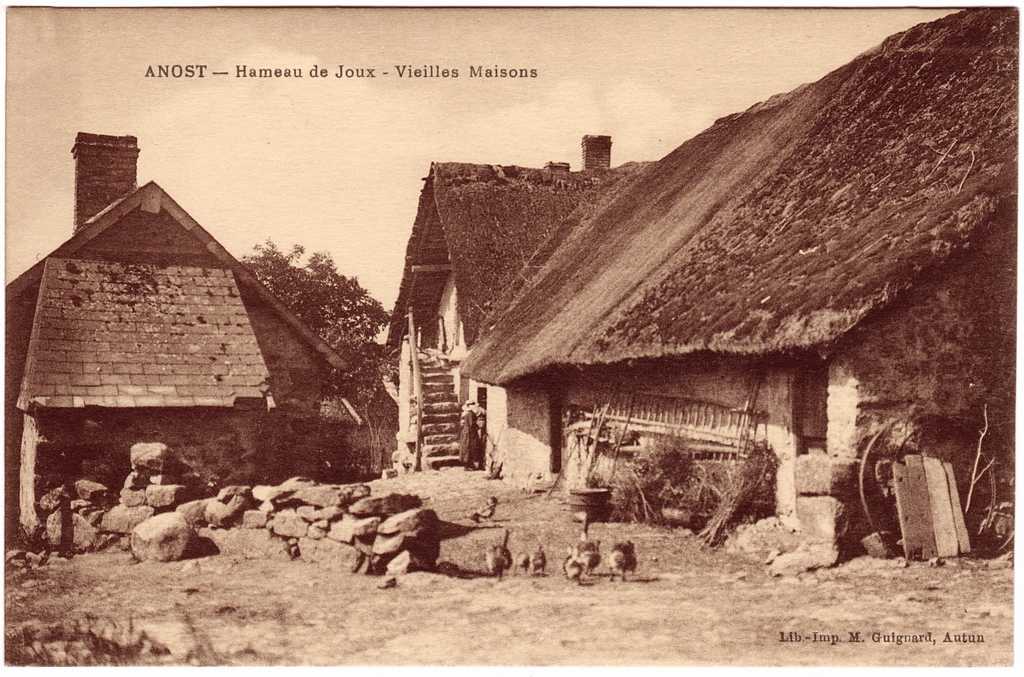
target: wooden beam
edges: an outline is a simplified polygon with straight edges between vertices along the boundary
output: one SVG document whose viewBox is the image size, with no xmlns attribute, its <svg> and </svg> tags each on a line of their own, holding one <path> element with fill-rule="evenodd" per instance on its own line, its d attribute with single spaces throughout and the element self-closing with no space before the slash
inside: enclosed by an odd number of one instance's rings
<svg viewBox="0 0 1024 677">
<path fill-rule="evenodd" d="M 428 265 L 415 265 L 411 266 L 411 271 L 414 273 L 432 273 L 451 272 L 451 264 L 430 264 Z"/>
<path fill-rule="evenodd" d="M 24 417 L 20 462 L 20 519 L 22 526 L 26 533 L 33 534 L 39 523 L 35 510 L 35 468 L 38 443 L 42 440 L 39 434 L 36 418 L 26 413 Z"/>
</svg>

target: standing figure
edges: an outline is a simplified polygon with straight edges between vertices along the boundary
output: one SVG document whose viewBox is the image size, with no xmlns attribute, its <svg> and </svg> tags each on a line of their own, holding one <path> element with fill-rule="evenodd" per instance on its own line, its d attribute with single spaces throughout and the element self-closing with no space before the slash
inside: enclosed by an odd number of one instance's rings
<svg viewBox="0 0 1024 677">
<path fill-rule="evenodd" d="M 475 419 L 476 427 L 475 443 L 471 463 L 474 470 L 481 470 L 485 468 L 487 432 L 486 423 L 486 410 L 482 407 L 474 403 L 473 407 L 476 415 Z"/>
<path fill-rule="evenodd" d="M 476 406 L 475 402 L 469 401 L 463 405 L 460 421 L 460 461 L 467 470 L 471 469 L 474 461 L 475 448 L 477 444 L 478 433 L 477 432 L 477 421 Z"/>
</svg>

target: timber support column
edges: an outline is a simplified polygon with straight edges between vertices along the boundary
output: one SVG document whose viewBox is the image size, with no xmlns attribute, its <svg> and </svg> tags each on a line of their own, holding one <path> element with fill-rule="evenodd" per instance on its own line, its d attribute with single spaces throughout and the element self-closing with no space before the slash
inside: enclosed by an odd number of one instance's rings
<svg viewBox="0 0 1024 677">
<path fill-rule="evenodd" d="M 22 438 L 20 460 L 20 522 L 26 534 L 33 534 L 39 524 L 35 509 L 35 470 L 37 450 L 41 437 L 39 433 L 37 418 L 25 412 Z"/>
</svg>

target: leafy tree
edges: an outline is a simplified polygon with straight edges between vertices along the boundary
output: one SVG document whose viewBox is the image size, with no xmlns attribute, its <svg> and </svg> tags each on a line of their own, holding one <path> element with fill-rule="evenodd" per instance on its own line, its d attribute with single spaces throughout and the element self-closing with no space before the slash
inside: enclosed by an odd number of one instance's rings
<svg viewBox="0 0 1024 677">
<path fill-rule="evenodd" d="M 281 250 L 271 240 L 254 246 L 254 254 L 241 258 L 258 279 L 316 333 L 345 359 L 349 366 L 345 370 L 337 371 L 332 379 L 336 394 L 347 397 L 363 413 L 383 392 L 382 380 L 388 369 L 383 350 L 374 340 L 389 320 L 389 314 L 355 279 L 339 273 L 330 254 L 320 252 L 311 254 L 304 266 L 300 264 L 306 248 L 295 244 L 287 254 Z"/>
</svg>

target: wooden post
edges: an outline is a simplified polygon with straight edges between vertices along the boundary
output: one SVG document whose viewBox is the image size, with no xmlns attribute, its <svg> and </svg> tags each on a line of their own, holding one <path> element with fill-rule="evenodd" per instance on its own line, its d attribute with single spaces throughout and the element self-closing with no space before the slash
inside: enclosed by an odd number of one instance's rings
<svg viewBox="0 0 1024 677">
<path fill-rule="evenodd" d="M 37 448 L 41 438 L 39 434 L 36 418 L 26 413 L 24 419 L 20 459 L 20 523 L 27 534 L 33 534 L 39 523 L 35 508 L 35 468 Z"/>
<path fill-rule="evenodd" d="M 416 411 L 417 417 L 415 447 L 415 462 L 414 471 L 419 473 L 422 469 L 422 441 L 423 397 L 421 376 L 418 355 L 418 343 L 412 307 L 408 311 L 408 332 L 413 381 L 413 391 L 416 402 Z"/>
</svg>

